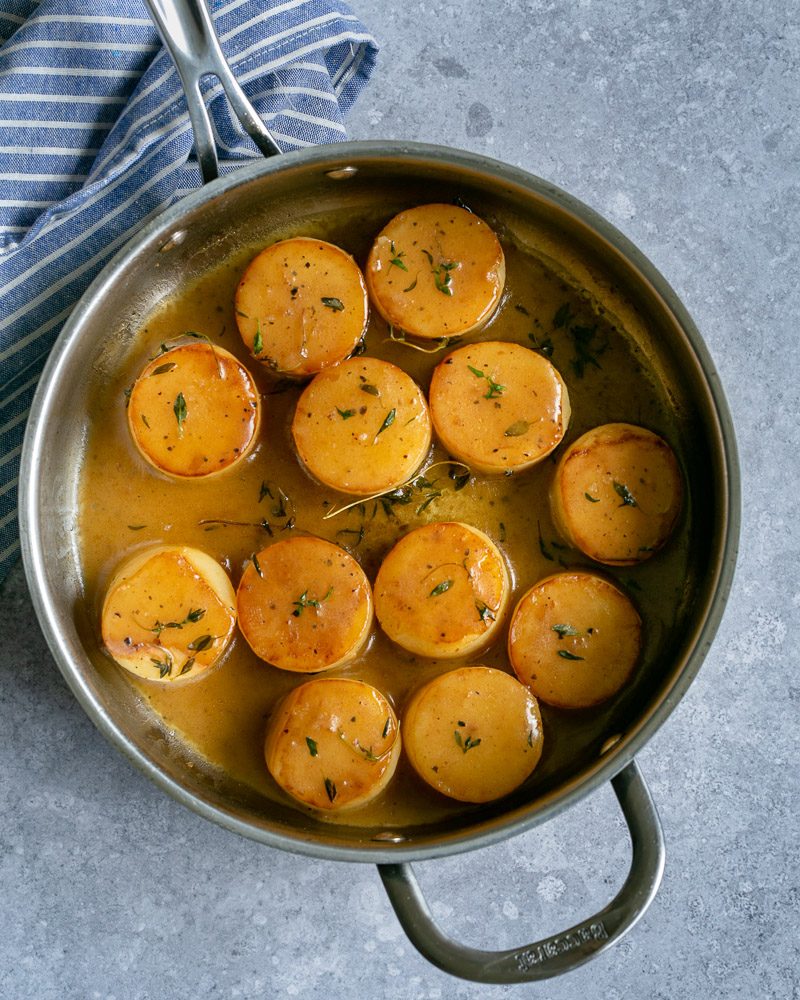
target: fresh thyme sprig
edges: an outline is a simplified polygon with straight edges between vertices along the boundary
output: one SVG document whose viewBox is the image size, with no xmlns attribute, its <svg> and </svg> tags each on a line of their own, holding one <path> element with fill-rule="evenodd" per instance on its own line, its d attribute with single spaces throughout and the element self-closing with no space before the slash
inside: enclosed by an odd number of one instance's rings
<svg viewBox="0 0 800 1000">
<path fill-rule="evenodd" d="M 468 369 L 475 377 L 485 379 L 489 386 L 488 390 L 483 398 L 492 399 L 502 395 L 502 393 L 506 390 L 506 386 L 496 383 L 491 376 L 482 370 L 467 364 Z"/>
<path fill-rule="evenodd" d="M 298 599 L 292 602 L 295 609 L 292 613 L 294 617 L 299 618 L 304 610 L 309 607 L 319 609 L 321 605 L 329 599 L 333 592 L 333 585 L 328 590 L 324 597 L 320 598 L 308 597 L 308 590 L 306 590 L 300 595 Z"/>
<path fill-rule="evenodd" d="M 442 261 L 438 265 L 434 265 L 434 260 L 432 254 L 426 250 L 422 250 L 423 254 L 427 257 L 430 265 L 431 271 L 434 276 L 435 287 L 445 295 L 452 296 L 453 292 L 451 285 L 452 278 L 451 272 L 459 268 L 461 263 L 454 261 Z"/>
<path fill-rule="evenodd" d="M 461 748 L 463 753 L 465 753 L 481 744 L 481 739 L 473 740 L 470 735 L 463 739 L 459 730 L 454 730 L 454 738 L 457 745 Z"/>
<path fill-rule="evenodd" d="M 458 490 L 466 486 L 471 476 L 471 470 L 466 464 L 449 460 L 434 463 L 421 473 L 414 476 L 398 487 L 365 497 L 329 511 L 322 517 L 324 521 L 354 508 L 368 503 L 373 500 L 382 501 L 388 501 L 389 507 L 396 503 L 406 504 L 410 503 L 414 488 L 427 489 L 433 487 L 435 481 L 428 479 L 428 475 L 433 469 L 443 466 L 450 467 L 450 477 L 454 482 L 454 490 Z M 455 474 L 454 470 L 459 468 L 464 469 L 464 474 Z"/>
<path fill-rule="evenodd" d="M 154 633 L 156 635 L 160 635 L 163 630 L 168 629 L 182 629 L 185 625 L 198 622 L 202 619 L 206 612 L 205 608 L 196 608 L 189 611 L 185 618 L 180 621 L 171 621 L 163 623 L 157 619 L 153 626 L 146 630 Z"/>
</svg>

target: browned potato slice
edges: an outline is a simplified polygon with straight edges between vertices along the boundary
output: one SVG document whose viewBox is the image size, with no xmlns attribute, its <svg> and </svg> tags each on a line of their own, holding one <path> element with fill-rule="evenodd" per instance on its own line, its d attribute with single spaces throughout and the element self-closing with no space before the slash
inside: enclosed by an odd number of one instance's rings
<svg viewBox="0 0 800 1000">
<path fill-rule="evenodd" d="M 499 241 L 489 226 L 473 213 L 449 204 L 430 204 L 408 209 L 395 216 L 376 238 L 368 259 L 366 275 L 371 300 L 383 318 L 390 324 L 415 336 L 428 339 L 461 335 L 477 329 L 489 320 L 499 302 L 505 284 L 505 260 Z"/>
<path fill-rule="evenodd" d="M 682 479 L 675 455 L 666 441 L 645 428 L 623 423 L 601 425 L 585 433 L 564 452 L 558 464 L 550 492 L 550 503 L 555 523 L 564 538 L 595 561 L 610 565 L 630 565 L 646 560 L 663 546 L 676 523 L 682 502 Z"/>
<path fill-rule="evenodd" d="M 235 625 L 235 593 L 226 572 L 211 556 L 193 547 L 160 546 L 138 552 L 123 563 L 109 585 L 102 610 L 101 628 L 104 645 L 115 661 L 127 670 L 143 678 L 167 683 L 198 676 L 219 660 L 232 638 Z"/>
<path fill-rule="evenodd" d="M 523 595 L 513 614 L 508 636 L 508 653 L 512 666 L 520 680 L 542 701 L 563 708 L 585 708 L 606 700 L 619 691 L 631 675 L 641 649 L 641 620 L 629 598 L 603 577 L 586 572 L 556 574 L 541 580 Z"/>
<path fill-rule="evenodd" d="M 323 484 L 344 492 L 367 496 L 395 488 L 411 477 L 425 459 L 431 444 L 431 423 L 425 396 L 410 376 L 394 365 L 371 357 L 358 357 L 347 361 L 317 376 L 306 388 L 298 401 L 292 427 L 292 433 L 299 457 L 310 473 Z"/>
<path fill-rule="evenodd" d="M 173 477 L 192 478 L 208 476 L 229 468 L 248 454 L 256 440 L 260 424 L 261 411 L 260 396 L 250 373 L 233 355 L 221 348 L 202 341 L 195 341 L 169 350 L 150 361 L 134 384 L 130 393 L 127 412 L 128 424 L 133 440 L 143 457 L 155 468 Z"/>
<path fill-rule="evenodd" d="M 248 266 L 237 289 L 235 300 L 236 319 L 243 341 L 257 360 L 274 371 L 293 376 L 314 374 L 345 359 L 351 354 L 366 332 L 368 313 L 368 299 L 363 275 L 352 257 L 339 247 L 318 239 L 299 237 L 276 243 L 259 253 Z"/>
<path fill-rule="evenodd" d="M 570 418 L 570 406 L 567 388 L 557 370 L 546 358 L 520 345 L 491 341 L 459 348 L 446 357 L 434 370 L 429 394 L 431 415 L 435 431 L 451 455 L 468 464 L 473 470 L 488 474 L 524 470 L 549 455 L 562 440 Z"/>
<path fill-rule="evenodd" d="M 487 647 L 496 636 L 509 602 L 510 582 L 504 558 L 489 537 L 480 530 L 459 522 L 433 522 L 410 532 L 398 541 L 383 561 L 375 582 L 376 613 L 383 630 L 399 645 L 415 654 L 439 659 L 465 656 Z"/>
<path fill-rule="evenodd" d="M 373 619 L 373 604 L 370 584 L 359 564 L 345 551 L 333 543 L 311 536 L 298 536 L 275 543 L 255 555 L 244 572 L 236 595 L 240 629 L 257 656 L 280 669 L 304 673 L 313 673 L 342 665 L 357 655 L 367 638 Z"/>
<path fill-rule="evenodd" d="M 338 678 L 324 678 L 307 682 L 292 691 L 274 711 L 269 722 L 265 744 L 266 765 L 275 780 L 290 796 L 315 809 L 330 812 L 348 810 L 367 803 L 385 789 L 394 772 L 402 749 L 398 721 L 389 701 L 380 691 L 361 681 Z"/>
<path fill-rule="evenodd" d="M 420 777 L 439 792 L 460 801 L 479 803 L 494 800 L 510 793 L 532 773 L 541 756 L 543 741 L 541 718 L 536 700 L 528 689 L 507 673 L 483 666 L 469 666 L 454 670 L 432 680 L 413 695 L 403 715 L 404 746 L 411 764 Z"/>
</svg>

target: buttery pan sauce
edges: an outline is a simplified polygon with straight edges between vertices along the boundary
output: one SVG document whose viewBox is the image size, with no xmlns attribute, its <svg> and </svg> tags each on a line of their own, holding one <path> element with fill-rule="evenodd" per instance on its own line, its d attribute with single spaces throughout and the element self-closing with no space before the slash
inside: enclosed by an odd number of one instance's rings
<svg viewBox="0 0 800 1000">
<path fill-rule="evenodd" d="M 345 547 L 359 562 L 373 584 L 382 559 L 406 531 L 436 521 L 461 521 L 476 527 L 501 548 L 511 568 L 511 608 L 535 582 L 561 569 L 586 568 L 604 574 L 632 599 L 643 619 L 643 649 L 632 679 L 657 667 L 659 650 L 678 613 L 687 569 L 688 519 L 685 513 L 666 547 L 642 565 L 620 568 L 599 567 L 559 537 L 551 519 L 547 496 L 560 452 L 585 431 L 607 422 L 628 422 L 649 428 L 677 447 L 679 437 L 665 386 L 647 368 L 641 350 L 609 314 L 535 252 L 517 247 L 497 220 L 486 218 L 504 244 L 507 283 L 500 306 L 486 327 L 457 341 L 462 345 L 487 341 L 506 341 L 537 350 L 550 359 L 567 385 L 573 415 L 565 439 L 552 455 L 531 469 L 508 476 L 466 475 L 436 440 L 414 486 L 376 500 L 359 501 L 313 481 L 298 460 L 291 437 L 292 418 L 304 384 L 276 377 L 251 358 L 238 333 L 234 305 L 235 291 L 250 260 L 264 247 L 252 246 L 161 305 L 140 331 L 121 370 L 95 394 L 81 480 L 79 546 L 86 595 L 99 631 L 100 611 L 112 575 L 125 557 L 154 544 L 198 547 L 221 562 L 236 587 L 252 555 L 272 543 L 300 533 L 313 534 Z M 127 430 L 126 393 L 147 362 L 189 330 L 200 333 L 238 357 L 252 373 L 262 394 L 263 410 L 259 440 L 249 455 L 224 474 L 197 481 L 179 481 L 156 472 L 139 454 Z M 186 742 L 205 761 L 267 797 L 304 809 L 280 791 L 264 764 L 264 739 L 267 721 L 280 700 L 309 677 L 279 670 L 258 659 L 238 632 L 222 661 L 197 679 L 165 685 L 129 676 L 168 733 Z M 432 679 L 467 663 L 479 663 L 513 674 L 506 654 L 507 619 L 489 650 L 456 660 L 428 660 L 394 645 L 377 625 L 357 658 L 323 675 L 367 681 L 388 697 L 401 721 L 411 694 Z M 537 789 L 615 732 L 614 699 L 595 708 L 572 712 L 541 704 L 544 746 L 541 760 L 524 787 L 535 797 Z M 376 829 L 433 822 L 477 807 L 449 800 L 425 786 L 403 756 L 388 787 L 368 806 L 325 819 Z M 372 216 L 354 221 L 342 214 L 273 234 L 276 240 L 301 235 L 327 240 L 352 253 L 363 268 L 372 241 L 387 221 L 387 213 L 376 207 Z M 366 336 L 366 354 L 399 365 L 428 394 L 433 369 L 455 345 L 426 354 L 392 338 L 386 323 L 373 309 Z"/>
</svg>

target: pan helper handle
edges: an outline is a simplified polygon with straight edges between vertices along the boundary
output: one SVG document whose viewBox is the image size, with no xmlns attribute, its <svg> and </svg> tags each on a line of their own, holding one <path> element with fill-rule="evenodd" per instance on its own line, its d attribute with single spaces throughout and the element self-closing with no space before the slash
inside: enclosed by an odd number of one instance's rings
<svg viewBox="0 0 800 1000">
<path fill-rule="evenodd" d="M 279 154 L 281 149 L 258 115 L 236 79 L 223 53 L 205 0 L 145 0 L 159 33 L 177 68 L 186 98 L 194 135 L 195 150 L 204 184 L 217 178 L 219 171 L 214 134 L 210 116 L 200 89 L 201 80 L 209 74 L 217 77 L 237 117 L 245 130 L 265 156 Z"/>
<path fill-rule="evenodd" d="M 494 952 L 466 947 L 445 936 L 435 923 L 410 864 L 379 864 L 380 875 L 399 920 L 411 942 L 431 962 L 452 975 L 477 982 L 509 984 L 542 980 L 567 972 L 589 960 L 615 943 L 640 919 L 654 898 L 663 876 L 665 852 L 662 829 L 652 798 L 635 761 L 631 762 L 611 780 L 630 832 L 632 848 L 631 868 L 625 882 L 616 897 L 599 913 L 561 933 L 520 948 Z"/>
</svg>

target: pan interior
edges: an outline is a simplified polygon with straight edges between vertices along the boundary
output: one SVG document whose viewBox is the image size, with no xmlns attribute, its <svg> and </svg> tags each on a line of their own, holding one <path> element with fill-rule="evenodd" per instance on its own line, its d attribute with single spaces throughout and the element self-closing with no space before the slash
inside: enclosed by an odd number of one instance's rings
<svg viewBox="0 0 800 1000">
<path fill-rule="evenodd" d="M 342 174 L 339 163 L 291 158 L 269 170 L 242 172 L 241 178 L 207 190 L 143 234 L 97 283 L 63 334 L 35 412 L 33 496 L 28 568 L 35 575 L 43 621 L 63 672 L 94 720 L 139 765 L 191 807 L 247 835 L 288 848 L 339 857 L 423 856 L 477 844 L 521 824 L 534 823 L 588 789 L 601 770 L 601 750 L 611 737 L 623 737 L 605 761 L 619 758 L 659 722 L 700 664 L 704 632 L 715 597 L 726 536 L 726 472 L 716 408 L 684 317 L 624 242 L 560 192 L 512 173 L 500 179 L 468 161 L 444 162 L 414 155 L 374 156 L 361 154 L 349 161 L 359 169 Z M 234 273 L 255 249 L 293 233 L 313 234 L 344 244 L 362 264 L 374 233 L 398 210 L 425 202 L 456 200 L 472 208 L 495 228 L 511 252 L 534 257 L 543 270 L 628 341 L 631 354 L 656 394 L 688 488 L 679 541 L 638 571 L 615 574 L 659 627 L 651 630 L 643 666 L 621 696 L 593 712 L 567 713 L 544 709 L 547 753 L 533 779 L 504 800 L 479 807 L 441 807 L 423 819 L 382 826 L 322 823 L 273 794 L 210 763 L 151 707 L 146 685 L 133 685 L 98 647 L 97 586 L 87 587 L 79 543 L 81 481 L 96 434 L 92 421 L 122 419 L 102 407 L 133 365 L 141 364 L 141 329 L 178 294 L 228 265 Z M 107 564 L 92 571 L 96 583 L 110 572 Z M 589 564 L 572 553 L 569 565 Z M 669 564 L 669 573 L 658 572 L 659 559 Z"/>
</svg>

